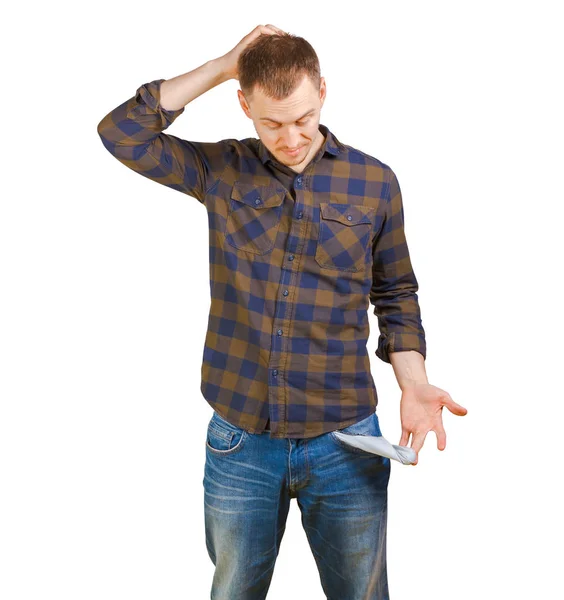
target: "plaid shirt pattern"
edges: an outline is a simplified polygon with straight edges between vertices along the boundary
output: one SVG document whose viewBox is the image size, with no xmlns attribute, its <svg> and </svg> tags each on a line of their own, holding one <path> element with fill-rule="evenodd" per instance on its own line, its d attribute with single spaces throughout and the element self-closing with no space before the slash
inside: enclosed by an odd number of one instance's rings
<svg viewBox="0 0 564 600">
<path fill-rule="evenodd" d="M 301 174 L 278 162 L 258 138 L 224 139 L 217 142 L 188 141 L 163 132 L 184 110 L 167 111 L 159 105 L 162 78 L 141 85 L 134 96 L 110 111 L 97 126 L 103 145 L 119 162 L 147 178 L 197 199 L 207 210 L 209 230 L 210 309 L 201 367 L 201 393 L 215 411 L 232 423 L 252 433 L 261 433 L 269 420 L 272 438 L 309 438 L 340 429 L 364 419 L 377 408 L 378 399 L 366 346 L 369 334 L 368 307 L 373 304 L 380 331 L 376 356 L 388 363 L 392 351 L 416 350 L 426 358 L 426 346 L 417 295 L 418 283 L 411 265 L 404 229 L 404 215 L 400 187 L 392 169 L 379 160 L 340 142 L 327 126 L 319 124 L 326 141 Z"/>
</svg>

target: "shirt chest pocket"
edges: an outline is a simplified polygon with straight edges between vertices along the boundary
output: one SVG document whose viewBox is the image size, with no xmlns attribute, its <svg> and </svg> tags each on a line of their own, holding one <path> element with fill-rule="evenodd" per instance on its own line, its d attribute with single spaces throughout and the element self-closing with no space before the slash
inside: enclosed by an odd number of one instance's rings
<svg viewBox="0 0 564 600">
<path fill-rule="evenodd" d="M 272 250 L 279 229 L 283 202 L 286 190 L 277 184 L 259 186 L 246 182 L 236 181 L 232 189 L 225 226 L 225 239 L 228 244 L 240 250 L 255 254 L 264 254 Z"/>
<path fill-rule="evenodd" d="M 369 262 L 373 231 L 377 212 L 376 207 L 358 205 L 327 203 L 319 203 L 319 230 L 315 256 L 315 260 L 321 267 L 354 272 L 364 270 Z"/>
</svg>

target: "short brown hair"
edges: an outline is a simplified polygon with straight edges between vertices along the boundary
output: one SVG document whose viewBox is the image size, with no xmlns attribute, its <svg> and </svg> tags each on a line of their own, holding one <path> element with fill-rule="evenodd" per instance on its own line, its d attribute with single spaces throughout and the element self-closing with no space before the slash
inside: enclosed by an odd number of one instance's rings
<svg viewBox="0 0 564 600">
<path fill-rule="evenodd" d="M 312 46 L 304 38 L 285 32 L 281 34 L 262 34 L 244 49 L 240 54 L 237 65 L 239 85 L 248 102 L 251 101 L 255 85 L 268 97 L 280 100 L 289 96 L 301 82 L 306 73 L 317 90 L 320 85 L 320 68 L 318 56 Z"/>
</svg>

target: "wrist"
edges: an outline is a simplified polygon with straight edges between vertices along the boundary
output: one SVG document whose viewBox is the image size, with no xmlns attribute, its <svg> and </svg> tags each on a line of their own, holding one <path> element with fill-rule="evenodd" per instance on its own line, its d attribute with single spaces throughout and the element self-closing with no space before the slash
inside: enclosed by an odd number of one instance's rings
<svg viewBox="0 0 564 600">
<path fill-rule="evenodd" d="M 234 74 L 230 70 L 228 59 L 226 54 L 210 61 L 209 61 L 212 66 L 217 73 L 217 83 L 219 84 L 234 78 Z"/>
<path fill-rule="evenodd" d="M 417 351 L 411 350 L 395 351 L 390 353 L 390 361 L 393 367 L 399 387 L 402 391 L 419 385 L 428 384 L 428 379 L 423 356 Z"/>
<path fill-rule="evenodd" d="M 426 377 L 419 379 L 403 379 L 400 381 L 398 381 L 399 386 L 402 391 L 405 391 L 409 389 L 412 389 L 420 385 L 426 385 L 429 383 Z"/>
</svg>

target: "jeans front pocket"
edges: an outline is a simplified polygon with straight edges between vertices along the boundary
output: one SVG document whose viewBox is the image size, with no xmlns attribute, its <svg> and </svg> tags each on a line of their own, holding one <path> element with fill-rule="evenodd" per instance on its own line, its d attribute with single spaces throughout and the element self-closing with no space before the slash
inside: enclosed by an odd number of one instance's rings
<svg viewBox="0 0 564 600">
<path fill-rule="evenodd" d="M 218 455 L 230 455 L 240 450 L 248 436 L 247 431 L 232 424 L 222 417 L 215 410 L 208 425 L 206 440 L 206 448 L 211 452 Z"/>
<path fill-rule="evenodd" d="M 328 203 L 323 202 L 319 206 L 319 228 L 315 259 L 321 267 L 353 272 L 364 271 L 369 263 L 372 243 L 374 220 L 377 211 L 376 207 L 359 205 Z"/>
<path fill-rule="evenodd" d="M 345 443 L 334 434 L 337 432 L 344 433 L 350 435 L 377 436 L 376 437 L 382 436 L 382 431 L 381 433 L 377 412 L 375 411 L 366 418 L 344 428 L 329 432 L 330 438 L 338 445 L 345 448 L 350 451 L 358 453 L 367 454 L 364 450 L 349 445 Z"/>
<path fill-rule="evenodd" d="M 225 239 L 227 243 L 239 250 L 254 254 L 264 254 L 272 250 L 278 233 L 285 194 L 285 188 L 275 184 L 258 186 L 250 182 L 236 181 L 232 189 L 225 226 Z"/>
</svg>

